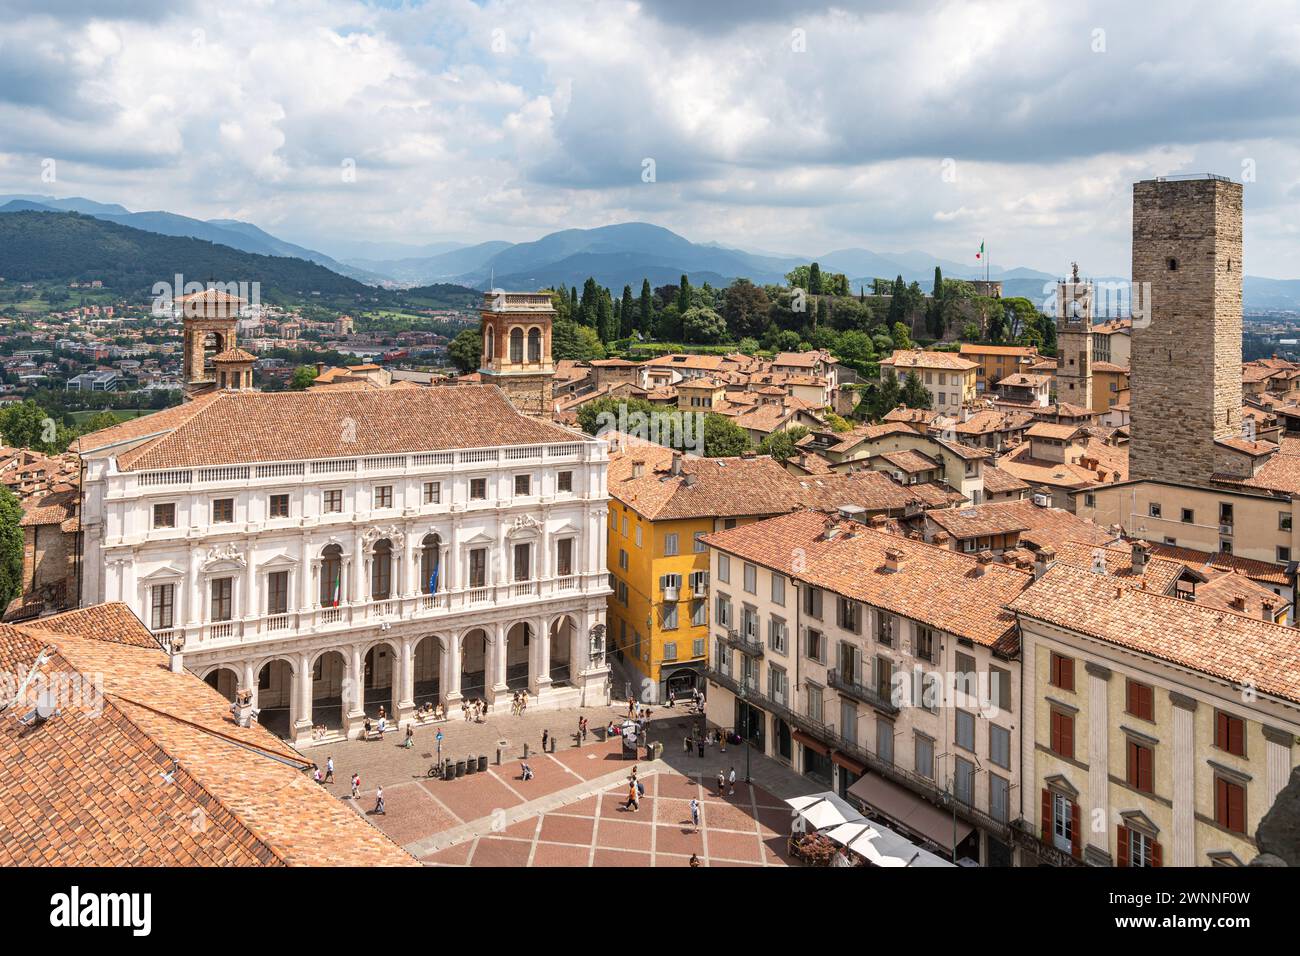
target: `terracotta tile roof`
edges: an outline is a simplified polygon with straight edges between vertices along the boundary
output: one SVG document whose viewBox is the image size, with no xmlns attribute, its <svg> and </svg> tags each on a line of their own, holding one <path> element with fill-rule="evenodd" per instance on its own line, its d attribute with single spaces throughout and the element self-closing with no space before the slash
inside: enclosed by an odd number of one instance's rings
<svg viewBox="0 0 1300 956">
<path fill-rule="evenodd" d="M 986 464 L 982 472 L 982 480 L 986 494 L 1000 494 L 1027 491 L 1030 487 L 1027 483 L 992 464 Z"/>
<path fill-rule="evenodd" d="M 1018 651 L 1016 628 L 1005 606 L 1031 582 L 1032 574 L 995 563 L 985 566 L 981 575 L 977 558 L 872 528 L 862 523 L 833 519 L 817 512 L 802 511 L 704 536 L 707 543 L 741 559 L 759 563 L 805 582 L 972 640 L 1005 655 Z M 900 553 L 900 570 L 892 572 L 885 569 L 886 549 Z M 837 533 L 827 541 L 825 531 L 833 526 Z M 793 566 L 796 554 L 801 564 L 798 570 Z"/>
<path fill-rule="evenodd" d="M 211 362 L 249 362 L 256 361 L 256 356 L 238 347 L 231 347 L 212 357 Z"/>
<path fill-rule="evenodd" d="M 651 521 L 720 516 L 734 517 L 785 513 L 799 506 L 798 480 L 770 456 L 756 456 L 752 458 L 703 458 L 682 455 L 680 476 L 671 476 L 672 450 L 661 446 L 642 443 L 611 454 L 608 476 L 609 494 Z M 634 474 L 637 461 L 643 466 L 640 478 Z"/>
<path fill-rule="evenodd" d="M 1254 580 L 1280 586 L 1290 586 L 1290 581 L 1283 567 L 1278 565 L 1221 552 L 1212 552 L 1154 543 L 1150 546 L 1154 554 L 1180 562 L 1190 567 L 1206 572 L 1216 569 L 1239 572 Z"/>
<path fill-rule="evenodd" d="M 1105 361 L 1094 361 L 1091 365 L 1092 372 L 1096 372 L 1116 374 L 1130 374 L 1130 368 Z"/>
<path fill-rule="evenodd" d="M 1263 619 L 1274 620 L 1276 613 L 1284 607 L 1285 603 L 1282 598 L 1269 588 L 1257 583 L 1241 572 L 1215 571 L 1209 580 L 1198 585 L 1195 590 L 1195 600 L 1198 605 L 1239 612 Z"/>
<path fill-rule="evenodd" d="M 883 453 L 877 457 L 906 473 L 913 474 L 940 468 L 940 463 L 919 451 L 907 449 L 898 451 Z"/>
<path fill-rule="evenodd" d="M 177 415 L 170 410 L 132 420 L 83 438 L 82 445 L 88 450 L 156 432 L 164 433 L 118 456 L 118 465 L 124 471 L 271 461 L 323 459 L 475 447 L 575 441 L 580 437 L 566 428 L 519 414 L 495 386 L 463 385 L 439 388 L 281 392 L 219 392 L 185 404 Z"/>
<path fill-rule="evenodd" d="M 881 361 L 879 365 L 897 368 L 916 368 L 967 371 L 978 367 L 978 363 L 961 357 L 958 353 L 922 350 L 918 348 L 910 350 L 895 350 L 890 357 Z"/>
<path fill-rule="evenodd" d="M 1000 431 L 1013 431 L 1027 428 L 1034 420 L 1032 414 L 1025 412 L 986 409 L 971 414 L 967 421 L 954 424 L 952 428 L 958 434 L 967 434 L 980 435 Z"/>
<path fill-rule="evenodd" d="M 1006 376 L 995 384 L 1000 387 L 1038 387 L 1050 383 L 1051 376 L 1040 374 L 1016 373 Z"/>
<path fill-rule="evenodd" d="M 1004 534 L 1015 534 L 1025 531 L 1028 526 L 1013 512 L 982 506 L 973 506 L 968 508 L 938 509 L 926 513 L 927 521 L 932 522 L 955 539 L 962 540 Z"/>
<path fill-rule="evenodd" d="M 816 350 L 807 352 L 783 352 L 776 355 L 771 362 L 771 366 L 815 368 L 818 362 L 825 361 L 825 356 Z"/>
<path fill-rule="evenodd" d="M 1134 569 L 1131 546 L 1105 546 L 1093 542 L 1069 541 L 1054 549 L 1058 560 L 1076 568 L 1087 570 L 1093 573 L 1095 556 L 1103 557 L 1107 575 L 1160 594 L 1172 594 L 1177 581 L 1189 572 L 1185 566 L 1177 562 L 1157 557 L 1148 557 L 1141 571 Z"/>
<path fill-rule="evenodd" d="M 1037 421 L 1024 432 L 1028 438 L 1044 438 L 1058 440 L 1068 440 L 1074 438 L 1080 432 L 1080 426 L 1069 424 L 1060 424 L 1043 421 Z"/>
<path fill-rule="evenodd" d="M 902 405 L 886 413 L 882 418 L 882 422 L 889 423 L 922 424 L 929 425 L 944 416 L 942 412 L 925 409 L 913 409 Z"/>
<path fill-rule="evenodd" d="M 883 472 L 864 470 L 846 474 L 836 473 L 798 478 L 798 501 L 803 507 L 828 512 L 836 511 L 842 505 L 855 505 L 865 508 L 868 513 L 903 512 L 911 506 L 930 507 L 942 507 L 948 503 L 942 496 L 936 501 L 935 487 L 930 483 L 903 486 Z"/>
<path fill-rule="evenodd" d="M 1277 453 L 1265 461 L 1253 477 L 1244 479 L 1226 476 L 1222 477 L 1216 476 L 1215 480 L 1294 495 L 1300 495 L 1300 445 L 1295 438 L 1283 437 Z"/>
<path fill-rule="evenodd" d="M 1300 704 L 1300 646 L 1296 629 L 1128 586 L 1116 580 L 1058 562 L 1009 605 L 1021 617 L 1042 621 L 1240 685 L 1250 683 L 1255 690 Z"/>
<path fill-rule="evenodd" d="M 966 355 L 1011 356 L 1032 358 L 1037 356 L 1036 349 L 1029 347 L 985 345 L 966 343 L 961 343 L 959 354 Z"/>
<path fill-rule="evenodd" d="M 984 503 L 966 508 L 926 513 L 927 517 L 937 519 L 941 516 L 952 524 L 954 537 L 972 537 L 971 531 L 984 535 L 1002 532 L 991 529 L 1020 530 L 1020 542 L 1037 550 L 1045 547 L 1059 551 L 1067 541 L 1080 541 L 1092 545 L 1104 545 L 1114 540 L 1115 535 L 1091 521 L 1059 508 L 1038 506 L 1030 500 L 1021 499 Z M 968 530 L 961 534 L 955 532 L 958 527 Z"/>
<path fill-rule="evenodd" d="M 416 861 L 375 828 L 308 778 L 303 757 L 258 725 L 242 728 L 233 723 L 226 700 L 194 674 L 170 672 L 167 656 L 158 647 L 137 646 L 124 609 L 90 609 L 21 626 L 0 626 L 0 669 L 26 676 L 42 647 L 55 648 L 41 669 L 47 679 L 100 678 L 103 692 L 62 702 L 58 713 L 30 729 L 8 715 L 0 723 L 0 763 L 24 772 L 0 775 L 0 860 L 9 865 L 74 865 L 91 866 L 412 865 Z M 125 635 L 72 633 L 126 624 Z"/>
<path fill-rule="evenodd" d="M 75 517 L 79 496 L 78 489 L 74 489 L 52 492 L 41 497 L 31 499 L 25 503 L 23 516 L 19 523 L 21 527 L 61 524 Z"/>
<path fill-rule="evenodd" d="M 1032 458 L 1032 445 L 1028 441 L 1006 453 L 996 462 L 999 468 L 1032 485 L 1077 489 L 1099 484 L 1126 480 L 1128 470 L 1128 457 L 1127 446 L 1111 446 L 1092 437 L 1075 445 L 1082 450 L 1071 461 L 1061 462 Z M 1078 462 L 1084 457 L 1097 462 L 1097 469 L 1085 467 Z"/>
</svg>

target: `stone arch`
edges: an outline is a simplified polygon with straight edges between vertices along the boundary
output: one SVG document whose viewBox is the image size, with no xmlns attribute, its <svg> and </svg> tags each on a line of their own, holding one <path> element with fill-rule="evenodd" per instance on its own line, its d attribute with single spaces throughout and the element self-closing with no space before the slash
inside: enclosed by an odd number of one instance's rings
<svg viewBox="0 0 1300 956">
<path fill-rule="evenodd" d="M 489 681 L 488 664 L 489 655 L 488 650 L 490 638 L 487 630 L 482 627 L 474 627 L 463 632 L 458 639 L 460 643 L 460 664 L 461 668 L 460 683 L 462 695 L 468 699 L 485 697 Z"/>
<path fill-rule="evenodd" d="M 536 327 L 531 327 L 527 334 L 527 361 L 531 364 L 539 364 L 542 360 L 542 334 L 540 328 Z"/>
<path fill-rule="evenodd" d="M 509 331 L 509 361 L 513 364 L 522 364 L 524 360 L 524 333 L 521 327 L 516 326 Z"/>
<path fill-rule="evenodd" d="M 341 648 L 328 648 L 317 653 L 311 660 L 309 677 L 312 681 L 312 724 L 322 724 L 333 731 L 344 729 L 347 704 L 345 698 L 348 685 L 348 654 Z"/>
<path fill-rule="evenodd" d="M 489 325 L 485 331 L 485 357 L 484 366 L 487 367 L 491 365 L 495 356 L 495 328 Z"/>
<path fill-rule="evenodd" d="M 509 624 L 503 631 L 505 642 L 505 683 L 510 690 L 528 689 L 533 649 L 532 643 L 536 635 L 535 623 L 526 619 Z"/>
<path fill-rule="evenodd" d="M 425 535 L 421 541 L 420 556 L 420 565 L 421 593 L 428 594 L 437 593 L 445 589 L 445 584 L 441 579 L 441 554 L 443 546 L 442 536 L 435 531 Z"/>
<path fill-rule="evenodd" d="M 236 665 L 217 665 L 209 670 L 203 677 L 204 681 L 219 692 L 227 701 L 234 702 L 241 678 Z"/>
<path fill-rule="evenodd" d="M 434 633 L 416 639 L 412 650 L 414 691 L 413 700 L 417 707 L 426 703 L 437 704 L 445 692 L 442 686 L 442 670 L 446 646 L 444 638 Z"/>
<path fill-rule="evenodd" d="M 281 655 L 274 655 L 259 662 L 255 668 L 255 696 L 259 723 L 273 733 L 288 740 L 292 734 L 293 722 L 297 712 L 297 702 L 293 693 L 297 668 L 291 659 Z"/>
<path fill-rule="evenodd" d="M 322 549 L 320 555 L 320 570 L 318 596 L 321 607 L 329 607 L 344 603 L 346 588 L 343 578 L 344 558 L 342 547 L 338 544 L 330 544 Z"/>
<path fill-rule="evenodd" d="M 553 685 L 567 684 L 571 682 L 573 668 L 578 666 L 576 638 L 579 632 L 577 622 L 573 615 L 567 613 L 556 616 L 548 626 L 549 654 L 550 667 L 549 674 Z"/>
<path fill-rule="evenodd" d="M 401 652 L 399 643 L 386 637 L 371 642 L 363 653 L 363 708 L 368 715 L 377 716 L 379 707 L 383 707 L 385 715 L 390 723 L 394 721 L 400 690 L 401 668 Z"/>
</svg>

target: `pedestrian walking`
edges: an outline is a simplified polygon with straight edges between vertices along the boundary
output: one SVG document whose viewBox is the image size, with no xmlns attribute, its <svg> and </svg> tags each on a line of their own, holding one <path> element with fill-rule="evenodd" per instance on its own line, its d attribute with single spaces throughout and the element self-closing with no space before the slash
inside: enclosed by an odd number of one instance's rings
<svg viewBox="0 0 1300 956">
<path fill-rule="evenodd" d="M 687 734 L 683 739 L 684 754 L 688 755 L 691 753 L 693 745 L 692 738 Z"/>
<path fill-rule="evenodd" d="M 414 746 L 414 739 L 413 726 L 407 725 L 406 734 L 403 745 L 404 749 L 412 749 Z"/>
<path fill-rule="evenodd" d="M 724 796 L 725 786 L 725 777 L 724 772 L 720 770 L 717 776 L 717 796 L 721 798 Z"/>
<path fill-rule="evenodd" d="M 323 778 L 319 766 L 312 764 L 313 779 L 318 784 L 323 784 Z"/>
<path fill-rule="evenodd" d="M 355 800 L 359 799 L 360 789 L 360 784 L 361 780 L 358 774 L 354 772 L 351 778 L 351 798 Z"/>
<path fill-rule="evenodd" d="M 331 755 L 327 760 L 325 780 L 326 783 L 334 783 L 334 763 Z"/>
<path fill-rule="evenodd" d="M 386 815 L 385 803 L 382 786 L 377 787 L 376 799 L 376 803 L 374 811 L 375 814 Z"/>
<path fill-rule="evenodd" d="M 549 729 L 544 729 L 542 736 L 542 750 L 544 754 L 548 748 L 549 736 Z"/>
<path fill-rule="evenodd" d="M 720 727 L 717 736 L 719 747 L 719 753 L 726 753 L 726 734 Z"/>
<path fill-rule="evenodd" d="M 697 741 L 697 745 L 698 757 L 702 759 L 705 755 L 705 742 L 702 735 Z"/>
<path fill-rule="evenodd" d="M 689 805 L 692 823 L 695 832 L 699 832 L 700 820 L 700 807 L 697 799 L 692 798 Z"/>
<path fill-rule="evenodd" d="M 628 797 L 624 805 L 624 810 L 630 810 L 633 812 L 639 811 L 638 791 L 636 782 L 634 780 L 629 783 L 629 788 Z"/>
<path fill-rule="evenodd" d="M 728 779 L 729 783 L 729 795 L 735 796 L 736 773 L 733 765 L 729 771 Z"/>
<path fill-rule="evenodd" d="M 689 866 L 693 868 L 697 868 L 701 866 L 701 864 L 696 854 L 692 853 L 691 858 L 690 856 Z"/>
</svg>

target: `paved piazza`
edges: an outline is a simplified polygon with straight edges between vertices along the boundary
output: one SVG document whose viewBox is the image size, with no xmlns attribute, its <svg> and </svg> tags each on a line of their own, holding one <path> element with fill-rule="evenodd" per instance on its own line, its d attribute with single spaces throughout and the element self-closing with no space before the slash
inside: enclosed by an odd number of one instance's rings
<svg viewBox="0 0 1300 956">
<path fill-rule="evenodd" d="M 650 721 L 650 740 L 664 743 L 662 760 L 623 760 L 620 741 L 600 741 L 605 724 L 626 710 L 603 707 L 529 714 L 522 717 L 493 716 L 481 724 L 468 724 L 458 717 L 444 724 L 416 728 L 414 748 L 403 748 L 404 729 L 380 742 L 347 741 L 305 748 L 304 752 L 324 768 L 326 756 L 334 757 L 336 781 L 326 787 L 427 865 L 465 866 L 687 866 L 692 853 L 708 866 L 788 866 L 786 843 L 791 817 L 783 798 L 824 789 L 767 758 L 752 755 L 751 785 L 745 785 L 745 748 L 708 746 L 704 759 L 683 754 L 682 738 L 695 722 L 682 711 L 657 710 Z M 444 734 L 442 756 L 457 759 L 487 754 L 489 770 L 449 781 L 426 777 L 435 755 L 434 733 L 439 726 Z M 638 811 L 624 810 L 628 778 L 634 764 L 646 789 Z M 716 795 L 716 774 L 734 767 L 738 776 L 734 794 Z M 579 714 L 587 715 L 591 730 L 586 744 L 579 747 L 575 733 Z M 528 743 L 534 778 L 526 782 L 520 778 L 523 744 Z M 542 730 L 558 733 L 555 752 L 540 753 Z M 350 774 L 356 770 L 362 777 L 361 799 L 350 801 Z M 689 800 L 701 801 L 701 825 L 697 833 L 690 821 Z M 374 814 L 376 786 L 383 785 L 386 814 Z M 504 740 L 501 765 L 496 763 L 498 742 Z"/>
</svg>

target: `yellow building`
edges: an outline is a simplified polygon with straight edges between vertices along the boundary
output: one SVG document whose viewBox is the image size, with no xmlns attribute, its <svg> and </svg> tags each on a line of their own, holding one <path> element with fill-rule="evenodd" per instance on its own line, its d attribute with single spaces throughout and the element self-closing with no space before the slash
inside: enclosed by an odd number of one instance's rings
<svg viewBox="0 0 1300 956">
<path fill-rule="evenodd" d="M 1040 357 L 1034 347 L 988 345 L 976 343 L 961 343 L 959 354 L 963 358 L 977 363 L 977 386 L 980 391 L 991 391 L 996 383 L 1007 376 L 1017 373 L 1029 372 L 1032 364 Z"/>
<path fill-rule="evenodd" d="M 1129 368 L 1108 362 L 1093 361 L 1091 365 L 1092 379 L 1092 411 L 1099 413 L 1105 413 L 1125 396 L 1130 386 Z"/>
<path fill-rule="evenodd" d="M 888 358 L 880 361 L 881 375 L 894 374 L 901 387 L 909 373 L 915 372 L 931 398 L 931 408 L 941 412 L 955 415 L 963 406 L 977 399 L 977 380 L 981 364 L 956 353 L 923 350 L 918 347 L 910 350 L 897 350 Z"/>
<path fill-rule="evenodd" d="M 679 698 L 703 682 L 707 656 L 708 614 L 708 549 L 700 539 L 708 533 L 794 509 L 800 501 L 799 481 L 771 457 L 702 458 L 676 453 L 664 446 L 611 437 L 609 483 L 608 564 L 613 592 L 608 603 L 608 631 L 611 651 L 640 700 L 664 700 L 671 688 Z M 615 686 L 616 697 L 625 690 Z"/>
<path fill-rule="evenodd" d="M 1021 714 L 1022 778 L 1020 811 L 1043 862 L 1130 866 L 1243 865 L 1257 854 L 1255 831 L 1300 760 L 1300 647 L 1294 629 L 1157 592 L 1146 586 L 1149 574 L 1115 573 L 1108 555 L 1092 570 L 1059 561 L 1009 605 L 1019 622 L 1026 699 L 1033 701 Z"/>
</svg>

